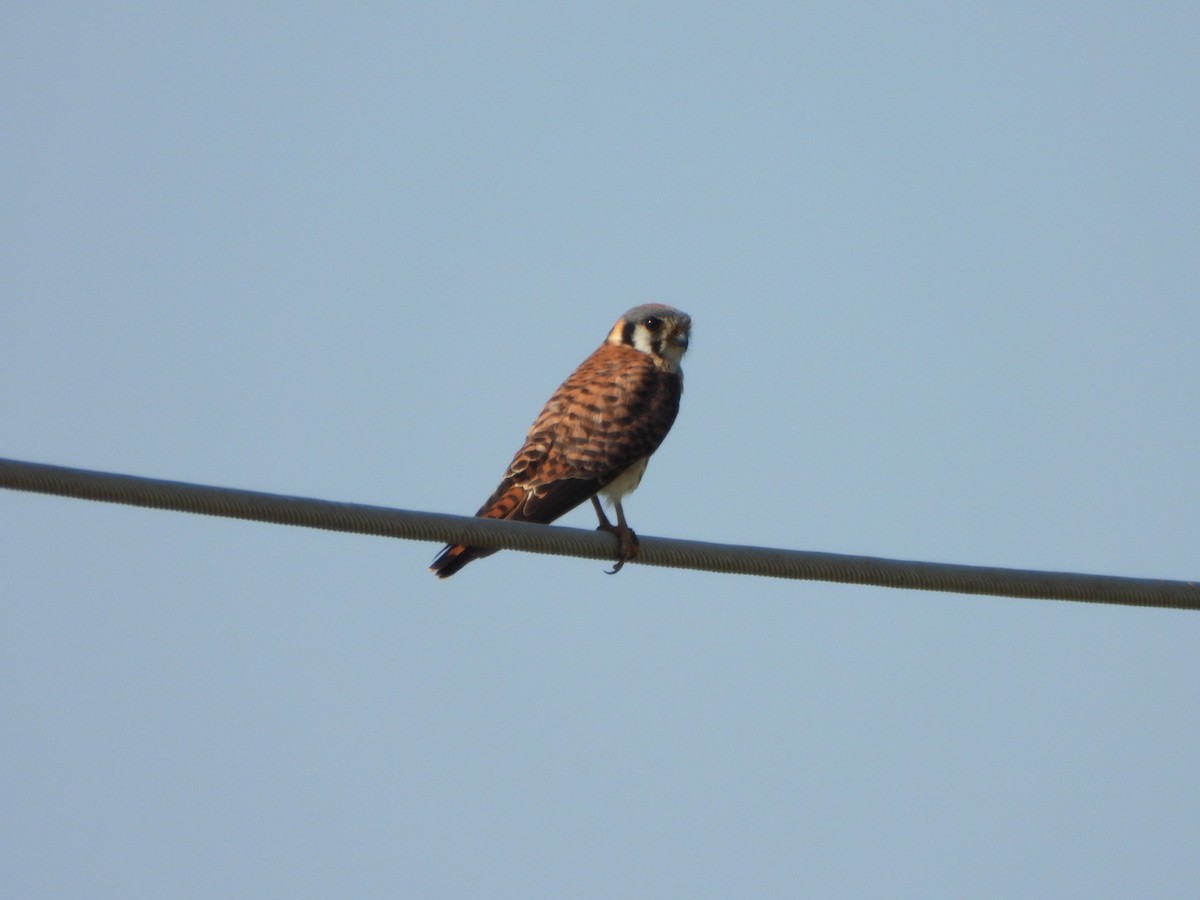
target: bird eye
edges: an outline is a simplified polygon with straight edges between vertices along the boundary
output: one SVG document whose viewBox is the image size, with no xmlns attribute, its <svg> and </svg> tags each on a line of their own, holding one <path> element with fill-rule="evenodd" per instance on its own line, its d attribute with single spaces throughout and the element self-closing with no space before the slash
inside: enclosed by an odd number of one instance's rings
<svg viewBox="0 0 1200 900">
<path fill-rule="evenodd" d="M 650 332 L 656 332 L 660 330 L 663 324 L 662 320 L 660 318 L 653 316 L 649 316 L 643 320 L 643 324 Z"/>
</svg>

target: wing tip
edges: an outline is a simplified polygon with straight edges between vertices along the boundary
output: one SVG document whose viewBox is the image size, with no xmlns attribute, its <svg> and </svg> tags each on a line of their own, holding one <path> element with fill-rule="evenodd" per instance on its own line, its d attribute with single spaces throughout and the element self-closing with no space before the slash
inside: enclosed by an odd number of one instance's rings
<svg viewBox="0 0 1200 900">
<path fill-rule="evenodd" d="M 473 560 L 487 556 L 497 552 L 494 548 L 473 547 L 462 545 L 446 545 L 427 569 L 440 579 L 445 579 L 455 574 Z"/>
<path fill-rule="evenodd" d="M 435 557 L 428 570 L 440 579 L 445 579 L 454 574 L 471 560 L 461 558 L 468 548 L 462 545 L 448 545 Z"/>
</svg>

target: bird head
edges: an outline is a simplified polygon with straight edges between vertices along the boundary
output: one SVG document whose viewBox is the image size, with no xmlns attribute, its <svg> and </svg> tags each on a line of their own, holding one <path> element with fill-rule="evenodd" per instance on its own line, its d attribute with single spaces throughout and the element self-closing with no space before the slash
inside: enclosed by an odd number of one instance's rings
<svg viewBox="0 0 1200 900">
<path fill-rule="evenodd" d="M 688 347 L 690 336 L 691 319 L 687 314 L 672 307 L 660 304 L 644 304 L 629 310 L 616 322 L 607 339 L 607 343 L 629 346 L 654 358 L 657 365 L 669 371 L 677 371 L 681 360 Z"/>
</svg>

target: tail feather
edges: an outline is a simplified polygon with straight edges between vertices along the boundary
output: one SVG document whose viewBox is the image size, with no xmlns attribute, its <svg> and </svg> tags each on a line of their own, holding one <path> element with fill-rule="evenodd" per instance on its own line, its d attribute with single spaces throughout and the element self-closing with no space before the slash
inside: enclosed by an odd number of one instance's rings
<svg viewBox="0 0 1200 900">
<path fill-rule="evenodd" d="M 516 483 L 511 475 L 503 481 L 498 489 L 478 511 L 475 516 L 521 522 L 535 522 L 547 524 L 594 495 L 601 485 L 598 480 L 572 477 L 565 477 L 534 487 L 524 483 Z M 430 571 L 440 578 L 450 577 L 470 562 L 496 553 L 498 549 L 461 545 L 446 545 L 430 565 Z"/>
<path fill-rule="evenodd" d="M 438 578 L 447 578 L 456 573 L 471 561 L 487 556 L 497 552 L 495 548 L 472 547 L 461 545 L 447 545 L 437 556 L 429 568 Z"/>
<path fill-rule="evenodd" d="M 509 518 L 520 518 L 521 503 L 525 500 L 525 492 L 512 483 L 512 479 L 506 478 L 488 501 L 477 511 L 476 516 L 481 517 L 502 519 Z M 494 554 L 498 549 L 458 545 L 447 545 L 441 551 L 428 569 L 440 578 L 447 578 L 456 573 L 471 561 Z"/>
</svg>

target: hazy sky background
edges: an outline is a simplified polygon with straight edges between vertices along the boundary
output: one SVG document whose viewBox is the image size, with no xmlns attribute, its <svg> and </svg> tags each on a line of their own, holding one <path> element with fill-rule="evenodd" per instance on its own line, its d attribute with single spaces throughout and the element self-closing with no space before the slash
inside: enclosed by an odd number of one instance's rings
<svg viewBox="0 0 1200 900">
<path fill-rule="evenodd" d="M 1200 577 L 1200 6 L 1194 2 L 945 4 L 6 4 L 0 10 L 0 456 L 416 510 L 469 513 L 490 493 L 543 401 L 628 307 L 651 300 L 679 306 L 695 320 L 681 417 L 625 509 L 641 534 L 941 561 L 1183 579 Z M 504 552 L 441 584 L 425 571 L 437 547 L 0 492 L 0 892 L 6 896 L 851 897 L 1192 897 L 1200 880 L 1200 615 L 762 580 L 630 566 L 611 579 L 598 563 Z M 563 523 L 591 526 L 587 507 Z"/>
</svg>

